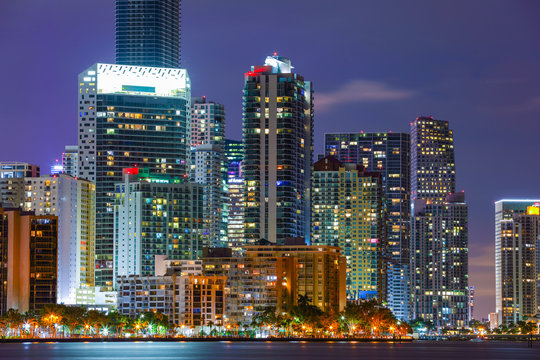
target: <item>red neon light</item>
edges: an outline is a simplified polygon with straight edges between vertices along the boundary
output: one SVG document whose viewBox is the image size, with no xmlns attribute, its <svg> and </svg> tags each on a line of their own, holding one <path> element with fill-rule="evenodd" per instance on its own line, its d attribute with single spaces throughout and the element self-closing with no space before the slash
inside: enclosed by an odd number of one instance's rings
<svg viewBox="0 0 540 360">
<path fill-rule="evenodd" d="M 266 71 L 271 71 L 270 66 L 261 66 L 259 67 L 255 67 L 253 71 L 250 71 L 244 74 L 247 76 L 257 76 Z"/>
<path fill-rule="evenodd" d="M 125 168 L 124 170 L 123 168 L 123 173 L 127 175 L 138 175 L 139 173 L 139 169 L 137 168 Z"/>
</svg>

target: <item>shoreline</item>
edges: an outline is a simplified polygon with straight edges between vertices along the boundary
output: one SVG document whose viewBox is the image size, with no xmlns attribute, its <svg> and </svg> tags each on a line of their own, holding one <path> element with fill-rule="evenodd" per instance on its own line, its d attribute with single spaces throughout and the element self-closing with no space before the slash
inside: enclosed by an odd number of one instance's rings
<svg viewBox="0 0 540 360">
<path fill-rule="evenodd" d="M 29 338 L 19 338 L 1 339 L 0 344 L 5 343 L 85 343 L 92 342 L 96 343 L 103 342 L 300 342 L 304 343 L 311 342 L 327 342 L 331 343 L 340 342 L 369 342 L 392 343 L 398 343 L 411 342 L 415 339 L 410 338 L 394 339 L 389 339 L 381 338 L 377 339 L 365 338 L 346 338 L 340 339 L 318 338 L 231 338 L 227 337 L 207 338 L 122 338 L 114 338 L 39 338 L 35 339 Z"/>
<path fill-rule="evenodd" d="M 178 338 L 168 337 L 146 338 L 122 338 L 110 337 L 108 338 L 18 338 L 0 339 L 0 344 L 19 343 L 84 343 L 119 342 L 123 343 L 134 342 L 180 342 L 253 342 L 266 343 L 270 342 L 327 343 L 387 343 L 395 344 L 419 342 L 451 343 L 462 342 L 469 342 L 479 338 L 473 337 L 452 337 L 436 339 L 390 338 L 339 338 L 335 339 L 327 338 L 245 338 L 220 337 L 206 338 L 192 337 L 194 338 Z M 519 336 L 511 337 L 503 336 L 495 338 L 491 337 L 483 338 L 478 341 L 479 343 L 500 342 L 528 342 L 540 345 L 540 336 L 536 335 L 532 337 L 528 336 Z"/>
</svg>

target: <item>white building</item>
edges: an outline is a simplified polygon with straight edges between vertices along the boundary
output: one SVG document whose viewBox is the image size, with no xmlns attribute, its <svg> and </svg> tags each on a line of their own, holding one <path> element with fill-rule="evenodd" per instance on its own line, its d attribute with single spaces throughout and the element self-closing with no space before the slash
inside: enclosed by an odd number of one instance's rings
<svg viewBox="0 0 540 360">
<path fill-rule="evenodd" d="M 95 185 L 89 181 L 75 178 L 64 174 L 54 176 L 46 176 L 26 178 L 24 210 L 34 211 L 38 215 L 58 215 L 58 270 L 57 303 L 76 304 L 77 290 L 92 287 L 94 283 L 94 253 L 95 231 Z"/>
<path fill-rule="evenodd" d="M 70 175 L 74 177 L 78 177 L 78 145 L 66 145 L 64 153 L 62 155 L 62 165 L 63 173 Z"/>
</svg>

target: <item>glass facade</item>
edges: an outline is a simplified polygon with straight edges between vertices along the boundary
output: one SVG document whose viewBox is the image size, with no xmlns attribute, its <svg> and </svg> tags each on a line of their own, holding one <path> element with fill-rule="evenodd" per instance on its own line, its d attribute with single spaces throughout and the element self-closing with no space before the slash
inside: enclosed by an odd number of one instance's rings
<svg viewBox="0 0 540 360">
<path fill-rule="evenodd" d="M 180 0 L 116 0 L 116 63 L 128 65 L 176 68 L 180 67 L 180 16 L 181 9 Z M 125 84 L 132 87 L 132 84 Z"/>
<path fill-rule="evenodd" d="M 440 120 L 436 120 L 432 117 L 419 117 L 411 123 L 411 199 L 424 199 L 429 200 L 433 203 L 444 203 L 447 195 L 455 192 L 455 164 L 454 155 L 453 132 L 449 127 L 448 121 Z"/>
<path fill-rule="evenodd" d="M 208 237 L 203 234 L 203 189 L 200 185 L 187 182 L 184 178 L 176 178 L 165 175 L 150 175 L 148 169 L 134 169 L 126 169 L 125 182 L 115 184 L 114 229 L 114 245 L 115 277 L 133 275 L 155 275 L 155 255 L 166 255 L 169 260 L 196 259 L 201 256 L 203 246 L 208 246 Z"/>
<path fill-rule="evenodd" d="M 96 246 L 95 250 L 96 262 L 95 280 L 96 286 L 112 289 L 113 283 L 113 209 L 115 184 L 122 181 L 122 169 L 134 167 L 148 167 L 151 174 L 165 174 L 180 178 L 187 177 L 189 157 L 190 101 L 190 87 L 189 78 L 185 70 L 102 64 L 96 64 L 79 75 L 79 177 L 96 182 Z M 150 93 L 126 89 L 125 84 L 152 87 L 155 91 Z"/>
</svg>

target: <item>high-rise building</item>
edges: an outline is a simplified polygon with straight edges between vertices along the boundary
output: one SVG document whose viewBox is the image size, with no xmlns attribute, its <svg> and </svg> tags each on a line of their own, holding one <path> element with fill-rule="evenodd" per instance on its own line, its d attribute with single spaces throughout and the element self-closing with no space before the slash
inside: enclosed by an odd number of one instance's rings
<svg viewBox="0 0 540 360">
<path fill-rule="evenodd" d="M 263 238 L 275 244 L 282 242 L 289 237 L 303 237 L 309 240 L 310 228 L 310 188 L 313 147 L 313 92 L 311 82 L 304 80 L 303 76 L 292 72 L 293 68 L 289 59 L 278 56 L 268 56 L 263 66 L 254 66 L 246 73 L 243 94 L 243 133 L 244 153 L 243 168 L 245 180 L 246 209 L 245 216 L 245 233 L 247 241 L 256 241 Z"/>
<path fill-rule="evenodd" d="M 540 200 L 503 199 L 495 203 L 495 244 L 496 252 L 495 256 L 496 294 L 496 311 L 502 324 L 516 323 L 538 313 L 540 302 L 537 298 L 537 286 L 540 282 L 540 258 L 538 252 L 538 248 L 540 236 Z"/>
<path fill-rule="evenodd" d="M 180 64 L 180 21 L 181 11 L 180 0 L 116 0 L 116 64 L 171 68 L 178 68 Z"/>
<path fill-rule="evenodd" d="M 215 246 L 226 246 L 227 236 L 228 207 L 227 200 L 227 173 L 225 153 L 225 113 L 223 105 L 212 101 L 207 101 L 206 97 L 192 98 L 191 123 L 191 136 L 190 140 L 192 153 L 191 168 L 191 180 L 204 186 L 204 198 L 205 220 L 211 243 Z"/>
<path fill-rule="evenodd" d="M 470 322 L 473 318 L 474 320 L 474 313 L 475 293 L 475 286 L 469 286 L 469 293 L 468 295 L 469 299 L 468 306 L 469 316 L 469 320 Z"/>
<path fill-rule="evenodd" d="M 432 321 L 437 328 L 448 327 L 462 327 L 468 324 L 469 291 L 468 278 L 468 210 L 464 193 L 447 195 L 445 203 L 432 204 L 429 200 L 417 199 L 414 203 L 414 213 L 411 225 L 411 269 L 412 319 L 421 318 L 427 321 Z"/>
<path fill-rule="evenodd" d="M 383 249 L 383 198 L 380 173 L 366 172 L 363 166 L 349 163 L 343 163 L 332 156 L 328 156 L 314 163 L 312 186 L 312 225 L 311 240 L 313 245 L 326 245 L 340 247 L 347 261 L 347 297 L 353 300 L 371 298 L 377 298 L 381 301 L 385 300 L 385 279 L 382 259 Z"/>
<path fill-rule="evenodd" d="M 424 199 L 429 200 L 434 204 L 444 203 L 447 195 L 455 192 L 455 167 L 453 137 L 453 132 L 449 127 L 448 121 L 441 120 L 437 120 L 431 117 L 419 117 L 411 123 L 411 199 Z"/>
<path fill-rule="evenodd" d="M 192 148 L 191 173 L 191 181 L 203 185 L 204 191 L 204 209 L 205 229 L 207 229 L 210 242 L 213 246 L 226 246 L 227 242 L 228 202 L 227 195 L 227 183 L 225 179 L 226 169 L 224 169 L 225 163 L 222 147 L 217 145 L 209 144 L 202 144 Z"/>
<path fill-rule="evenodd" d="M 211 144 L 220 146 L 223 151 L 225 144 L 225 114 L 224 105 L 211 101 L 207 101 L 206 97 L 196 97 L 192 98 L 191 119 L 191 131 L 190 146 L 195 147 L 204 144 Z"/>
<path fill-rule="evenodd" d="M 36 177 L 40 176 L 40 168 L 39 166 L 26 163 L 12 162 L 4 162 L 0 164 L 0 207 L 9 208 L 23 208 L 25 199 L 25 178 L 30 177 Z"/>
<path fill-rule="evenodd" d="M 62 163 L 63 173 L 70 175 L 74 177 L 78 177 L 78 145 L 70 146 L 72 145 L 66 145 L 64 151 L 62 155 Z"/>
<path fill-rule="evenodd" d="M 244 146 L 242 142 L 242 141 L 233 140 L 229 139 L 225 139 L 225 156 L 229 165 L 232 162 L 241 162 L 243 161 L 244 153 Z"/>
<path fill-rule="evenodd" d="M 79 144 L 79 177 L 94 181 L 96 186 L 96 241 L 95 254 L 96 262 L 95 281 L 96 285 L 110 291 L 113 286 L 113 236 L 114 232 L 113 211 L 115 184 L 122 181 L 122 169 L 132 167 L 148 167 L 151 174 L 166 174 L 175 177 L 187 177 L 189 158 L 190 81 L 186 70 L 150 67 L 104 64 L 96 64 L 79 74 Z"/>
<path fill-rule="evenodd" d="M 233 249 L 234 254 L 239 254 L 243 252 L 243 245 L 245 244 L 244 231 L 244 218 L 245 214 L 244 197 L 244 180 L 240 162 L 236 161 L 230 161 L 228 168 L 228 176 L 227 180 L 228 188 L 228 218 L 227 225 L 228 247 Z"/>
<path fill-rule="evenodd" d="M 408 306 L 409 265 L 410 211 L 410 135 L 406 133 L 383 132 L 379 133 L 330 133 L 325 135 L 325 152 L 327 156 L 331 155 L 343 162 L 363 165 L 366 170 L 380 172 L 383 190 L 386 200 L 384 204 L 386 216 L 384 238 L 384 246 L 385 252 L 383 256 L 388 288 L 387 306 L 400 320 L 407 320 L 409 311 Z"/>
<path fill-rule="evenodd" d="M 48 215 L 36 215 L 31 212 L 22 212 L 18 210 L 9 210 L 0 208 L 0 315 L 4 315 L 9 309 L 14 309 L 22 313 L 29 311 L 39 311 L 44 305 L 56 303 L 57 274 L 57 217 Z"/>
<path fill-rule="evenodd" d="M 197 259 L 202 255 L 203 246 L 207 246 L 207 237 L 203 233 L 203 190 L 201 185 L 189 183 L 183 178 L 174 178 L 164 175 L 151 175 L 148 169 L 131 168 L 124 171 L 124 182 L 116 184 L 115 192 L 114 219 L 114 277 L 134 275 L 153 275 L 155 271 L 155 256 L 164 255 L 170 260 Z"/>
<path fill-rule="evenodd" d="M 455 194 L 455 167 L 453 137 L 453 132 L 449 127 L 448 121 L 437 120 L 432 117 L 420 117 L 411 123 L 411 197 L 413 202 L 411 221 L 411 282 L 410 286 L 411 294 L 412 318 L 420 318 L 433 321 L 436 327 L 455 326 L 465 326 L 468 321 L 468 211 L 464 192 Z"/>
<path fill-rule="evenodd" d="M 37 215 L 53 215 L 58 217 L 58 275 L 57 298 L 58 303 L 76 304 L 76 291 L 94 286 L 95 209 L 95 185 L 89 181 L 75 178 L 65 174 L 60 175 L 25 178 L 26 186 L 24 207 L 25 211 L 33 211 Z"/>
</svg>

